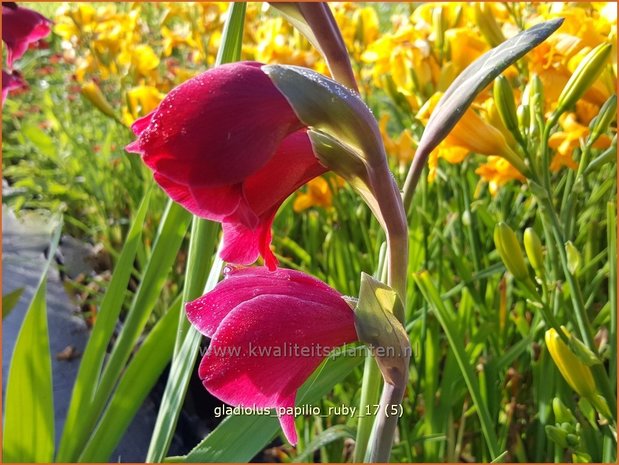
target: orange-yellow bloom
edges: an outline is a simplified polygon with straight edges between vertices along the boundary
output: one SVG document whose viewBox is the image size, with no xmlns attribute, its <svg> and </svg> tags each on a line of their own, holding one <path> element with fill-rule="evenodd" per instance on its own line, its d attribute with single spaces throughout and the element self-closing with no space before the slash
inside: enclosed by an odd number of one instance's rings
<svg viewBox="0 0 619 465">
<path fill-rule="evenodd" d="M 328 182 L 324 177 L 317 177 L 307 183 L 307 191 L 298 193 L 293 204 L 293 210 L 296 212 L 300 212 L 314 206 L 319 206 L 325 208 L 332 206 L 332 192 Z"/>
<path fill-rule="evenodd" d="M 564 166 L 572 169 L 577 169 L 578 164 L 573 158 L 573 151 L 580 146 L 580 141 L 586 137 L 589 133 L 589 128 L 583 125 L 578 122 L 574 113 L 566 113 L 560 119 L 560 123 L 562 130 L 551 135 L 549 139 L 549 147 L 557 151 L 551 162 L 550 169 L 553 171 L 558 171 Z M 611 140 L 607 135 L 602 134 L 591 147 L 603 149 L 610 146 Z"/>
<path fill-rule="evenodd" d="M 487 156 L 497 155 L 502 157 L 510 162 L 513 170 L 515 165 L 521 172 L 526 172 L 526 167 L 518 154 L 513 150 L 500 130 L 484 121 L 472 108 L 468 108 L 462 117 L 449 134 L 433 152 L 430 156 L 429 165 L 430 169 L 429 178 L 430 182 L 434 179 L 439 157 L 443 158 L 452 163 L 460 163 L 470 151 Z M 422 108 L 416 117 L 425 122 L 440 99 L 440 93 L 436 93 Z"/>
<path fill-rule="evenodd" d="M 488 182 L 489 190 L 492 195 L 496 195 L 500 187 L 512 180 L 524 181 L 525 180 L 524 176 L 505 159 L 497 156 L 489 156 L 486 162 L 482 164 L 476 169 L 475 173 L 479 175 L 482 179 Z"/>
</svg>

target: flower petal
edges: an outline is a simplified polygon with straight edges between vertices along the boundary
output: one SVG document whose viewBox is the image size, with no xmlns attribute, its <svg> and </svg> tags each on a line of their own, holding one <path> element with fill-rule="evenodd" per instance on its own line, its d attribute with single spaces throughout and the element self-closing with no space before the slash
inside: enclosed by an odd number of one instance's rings
<svg viewBox="0 0 619 465">
<path fill-rule="evenodd" d="M 314 154 L 310 140 L 305 129 L 289 134 L 281 143 L 272 159 L 261 169 L 244 181 L 244 192 L 250 206 L 259 215 L 275 206 L 279 206 L 288 196 L 310 180 L 328 171 L 321 165 Z"/>
<path fill-rule="evenodd" d="M 237 211 L 223 221 L 224 237 L 224 247 L 221 253 L 222 258 L 229 262 L 239 264 L 252 264 L 259 255 L 263 257 L 268 268 L 274 270 L 279 263 L 270 248 L 271 240 L 271 227 L 277 209 L 288 196 L 309 180 L 325 172 L 326 168 L 319 164 L 313 153 L 312 147 L 305 130 L 299 130 L 284 139 L 271 160 L 263 167 L 243 182 L 244 197 L 241 205 Z M 250 212 L 258 216 L 259 220 L 254 226 L 249 220 Z"/>
<path fill-rule="evenodd" d="M 228 404 L 252 407 L 290 407 L 298 389 L 318 366 L 331 350 L 344 344 L 357 340 L 353 312 L 344 300 L 326 292 L 321 301 L 303 296 L 281 295 L 260 295 L 237 306 L 222 320 L 200 365 L 199 375 L 208 391 Z M 291 444 L 296 440 L 296 434 L 292 433 L 293 426 L 290 416 L 279 418 Z"/>
<path fill-rule="evenodd" d="M 197 192 L 186 186 L 175 182 L 163 175 L 156 172 L 154 175 L 154 179 L 171 198 L 192 213 L 201 217 L 215 221 L 219 221 L 235 212 L 239 207 L 241 200 L 241 185 L 225 186 L 199 189 Z"/>
<path fill-rule="evenodd" d="M 147 128 L 140 132 L 140 149 L 147 165 L 174 181 L 194 187 L 213 187 L 240 182 L 263 166 L 272 157 L 283 138 L 301 124 L 285 99 L 273 85 L 271 81 L 260 69 L 260 63 L 241 62 L 218 66 L 187 81 L 170 92 L 155 111 Z"/>
<path fill-rule="evenodd" d="M 232 309 L 244 302 L 258 296 L 276 294 L 293 296 L 302 295 L 309 299 L 328 304 L 339 304 L 341 298 L 339 293 L 318 279 L 298 271 L 281 268 L 271 272 L 266 267 L 250 267 L 226 271 L 226 278 L 222 281 L 211 291 L 199 298 L 186 304 L 186 313 L 189 320 L 202 334 L 212 337 L 220 323 Z"/>
</svg>

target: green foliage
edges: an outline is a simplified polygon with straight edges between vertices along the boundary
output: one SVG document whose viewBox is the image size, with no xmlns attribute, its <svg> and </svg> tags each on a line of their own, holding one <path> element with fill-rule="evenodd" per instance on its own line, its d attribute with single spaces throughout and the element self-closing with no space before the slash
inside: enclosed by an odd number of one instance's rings
<svg viewBox="0 0 619 465">
<path fill-rule="evenodd" d="M 13 350 L 6 389 L 3 443 L 3 462 L 50 462 L 54 456 L 54 413 L 52 375 L 47 318 L 46 290 L 47 274 L 58 244 L 62 228 L 60 224 L 54 232 L 49 249 L 49 258 L 44 268 L 34 296 L 26 313 Z"/>
</svg>

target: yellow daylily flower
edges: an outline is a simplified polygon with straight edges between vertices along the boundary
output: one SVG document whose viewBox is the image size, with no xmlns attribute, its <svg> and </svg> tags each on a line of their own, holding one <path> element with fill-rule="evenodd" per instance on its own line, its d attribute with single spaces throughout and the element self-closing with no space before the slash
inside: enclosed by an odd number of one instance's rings
<svg viewBox="0 0 619 465">
<path fill-rule="evenodd" d="M 416 145 L 412 137 L 411 131 L 408 129 L 404 129 L 398 138 L 395 144 L 395 148 L 394 155 L 401 165 L 410 163 L 412 161 L 415 151 L 415 147 Z"/>
<path fill-rule="evenodd" d="M 550 169 L 553 171 L 558 171 L 564 166 L 572 169 L 578 169 L 578 163 L 572 158 L 574 150 L 580 146 L 581 140 L 589 134 L 589 128 L 579 123 L 576 118 L 576 114 L 572 113 L 566 113 L 560 117 L 559 123 L 563 130 L 556 132 L 549 137 L 549 147 L 555 150 L 556 153 L 551 162 Z M 611 140 L 607 135 L 602 134 L 591 147 L 603 149 L 610 147 Z"/>
<path fill-rule="evenodd" d="M 417 24 L 420 29 L 432 29 L 434 9 L 442 8 L 447 29 L 448 28 L 463 27 L 466 23 L 467 17 L 470 17 L 470 6 L 465 2 L 427 2 L 418 6 L 413 13 L 411 19 L 413 23 Z"/>
<path fill-rule="evenodd" d="M 409 163 L 412 161 L 415 151 L 416 144 L 415 144 L 410 129 L 404 129 L 400 134 L 397 139 L 392 138 L 387 131 L 387 125 L 390 118 L 389 113 L 383 113 L 379 120 L 379 128 L 382 136 L 383 142 L 387 155 L 394 157 L 398 161 L 401 166 Z"/>
<path fill-rule="evenodd" d="M 500 130 L 484 121 L 470 106 L 449 134 L 441 144 L 448 147 L 457 146 L 482 155 L 499 155 L 509 159 L 514 157 L 520 158 L 509 145 Z M 436 93 L 422 108 L 418 114 L 417 117 L 423 121 L 427 119 L 440 99 L 441 93 Z"/>
<path fill-rule="evenodd" d="M 134 50 L 132 56 L 132 60 L 136 70 L 141 76 L 147 76 L 151 74 L 151 71 L 155 69 L 159 66 L 160 60 L 151 47 L 145 44 L 139 44 Z"/>
<path fill-rule="evenodd" d="M 328 182 L 324 177 L 318 177 L 309 181 L 306 186 L 307 191 L 298 193 L 293 204 L 293 210 L 298 213 L 314 206 L 319 206 L 325 208 L 331 207 L 332 203 L 332 192 Z"/>
<path fill-rule="evenodd" d="M 199 46 L 192 36 L 192 32 L 187 22 L 180 27 L 174 27 L 172 30 L 165 26 L 161 26 L 161 32 L 163 39 L 163 53 L 166 57 L 171 55 L 174 48 L 184 45 L 191 48 L 196 48 Z"/>
<path fill-rule="evenodd" d="M 598 9 L 592 8 L 590 4 L 568 4 L 554 3 L 549 5 L 540 5 L 539 10 L 543 19 L 549 19 L 560 17 L 565 19 L 558 31 L 529 53 L 529 68 L 531 73 L 536 73 L 541 78 L 544 89 L 544 96 L 548 108 L 553 108 L 563 88 L 582 59 L 591 49 L 605 42 L 616 43 L 616 15 L 602 15 L 599 11 L 606 11 L 604 6 Z M 610 95 L 614 88 L 614 79 L 609 80 L 613 82 L 611 86 L 605 81 L 609 81 L 608 73 L 603 73 L 585 94 L 583 98 L 597 105 L 601 105 Z M 616 71 L 616 53 L 613 53 L 614 66 Z M 612 9 L 616 9 L 616 3 Z"/>
<path fill-rule="evenodd" d="M 461 27 L 463 28 L 450 29 L 445 32 L 446 39 L 449 44 L 451 53 L 451 61 L 457 66 L 458 73 L 465 69 L 470 64 L 490 48 L 486 41 L 482 39 L 477 32 L 468 27 Z"/>
<path fill-rule="evenodd" d="M 497 194 L 500 187 L 513 180 L 517 180 L 522 182 L 525 180 L 524 176 L 505 159 L 497 156 L 489 156 L 486 162 L 480 165 L 475 171 L 482 179 L 488 183 L 489 191 L 493 196 Z"/>
<path fill-rule="evenodd" d="M 134 120 L 149 113 L 154 110 L 165 96 L 164 94 L 159 91 L 156 87 L 145 85 L 139 85 L 128 90 L 127 93 L 129 111 Z"/>
<path fill-rule="evenodd" d="M 491 156 L 498 155 L 505 159 L 512 160 L 522 168 L 523 163 L 517 153 L 515 153 L 500 130 L 485 121 L 470 107 L 449 134 L 430 155 L 429 162 L 429 174 L 428 179 L 431 183 L 435 178 L 439 157 L 453 164 L 462 162 L 470 152 Z M 493 161 L 487 165 L 492 168 L 482 169 L 482 173 L 494 181 L 493 186 L 498 187 L 515 176 L 510 170 L 519 171 L 507 161 L 503 165 Z M 426 123 L 442 94 L 437 92 L 424 105 L 417 115 L 417 118 Z M 500 177 L 504 172 L 508 177 L 504 180 Z M 521 175 L 515 178 L 524 179 Z M 495 173 L 498 167 L 499 172 Z"/>
</svg>

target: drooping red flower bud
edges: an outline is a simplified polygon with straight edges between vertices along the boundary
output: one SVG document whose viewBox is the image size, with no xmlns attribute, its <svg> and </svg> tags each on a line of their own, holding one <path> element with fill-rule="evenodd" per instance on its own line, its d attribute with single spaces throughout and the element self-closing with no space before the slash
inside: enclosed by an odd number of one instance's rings
<svg viewBox="0 0 619 465">
<path fill-rule="evenodd" d="M 281 204 L 290 194 L 311 179 L 327 171 L 316 159 L 303 126 L 286 100 L 260 68 L 261 63 L 239 62 L 213 68 L 187 81 L 170 92 L 153 112 L 135 122 L 132 128 L 138 139 L 126 147 L 127 151 L 141 154 L 144 161 L 153 171 L 156 182 L 177 202 L 198 216 L 222 223 L 224 232 L 223 259 L 236 264 L 252 264 L 261 254 L 270 269 L 276 269 L 277 262 L 270 248 L 272 218 Z"/>
<path fill-rule="evenodd" d="M 186 306 L 187 317 L 201 333 L 211 338 L 209 347 L 200 365 L 199 376 L 210 393 L 230 405 L 263 408 L 276 408 L 282 428 L 289 442 L 294 445 L 298 441 L 293 416 L 288 409 L 294 408 L 297 390 L 333 349 L 358 339 L 354 324 L 354 313 L 338 292 L 315 278 L 300 272 L 281 268 L 273 273 L 262 267 L 234 270 L 210 292 Z"/>
<path fill-rule="evenodd" d="M 2 3 L 2 39 L 5 43 L 7 47 L 7 66 L 12 69 L 13 62 L 23 56 L 29 45 L 47 36 L 50 32 L 51 21 L 39 13 L 30 9 L 18 6 L 14 3 Z"/>
</svg>

